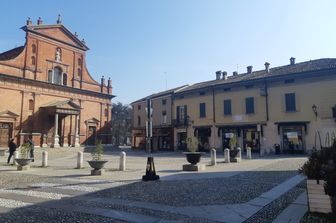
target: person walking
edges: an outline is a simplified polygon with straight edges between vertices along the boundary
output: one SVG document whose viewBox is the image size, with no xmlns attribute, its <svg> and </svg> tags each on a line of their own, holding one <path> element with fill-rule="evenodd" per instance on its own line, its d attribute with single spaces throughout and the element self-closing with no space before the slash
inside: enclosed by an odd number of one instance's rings
<svg viewBox="0 0 336 223">
<path fill-rule="evenodd" d="M 9 163 L 11 158 L 16 150 L 17 146 L 14 141 L 14 138 L 11 138 L 8 144 L 9 150 L 9 156 L 7 162 L 8 165 Z"/>
<path fill-rule="evenodd" d="M 33 163 L 34 161 L 34 144 L 32 140 L 32 138 L 31 140 L 29 137 L 28 142 L 30 146 L 30 157 L 32 160 Z"/>
</svg>

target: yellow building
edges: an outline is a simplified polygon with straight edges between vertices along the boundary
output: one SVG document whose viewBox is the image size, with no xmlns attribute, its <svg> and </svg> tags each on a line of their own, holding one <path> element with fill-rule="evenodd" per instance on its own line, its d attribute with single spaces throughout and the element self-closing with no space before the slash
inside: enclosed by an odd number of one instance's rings
<svg viewBox="0 0 336 223">
<path fill-rule="evenodd" d="M 229 148 L 233 146 L 238 146 L 245 149 L 247 145 L 251 147 L 253 151 L 262 154 L 274 152 L 274 144 L 280 144 L 282 152 L 299 153 L 310 151 L 315 145 L 315 134 L 319 130 L 322 144 L 328 143 L 328 139 L 334 136 L 336 132 L 335 114 L 336 96 L 336 59 L 321 59 L 299 63 L 295 63 L 295 58 L 291 58 L 289 65 L 271 68 L 266 61 L 264 70 L 253 71 L 251 66 L 247 67 L 247 72 L 242 74 L 235 73 L 228 77 L 226 72 L 217 71 L 215 80 L 194 84 L 175 93 L 173 103 L 173 116 L 176 121 L 174 130 L 174 149 L 184 149 L 187 137 L 197 136 L 200 150 L 207 150 L 212 147 L 219 149 Z M 319 147 L 321 140 L 317 140 Z"/>
<path fill-rule="evenodd" d="M 150 99 L 152 104 L 152 128 L 153 132 L 152 143 L 152 148 L 155 150 L 173 150 L 174 146 L 172 118 L 172 102 L 173 94 L 187 86 L 180 87 L 168 90 L 151 95 L 131 103 L 133 110 L 132 142 L 132 147 L 145 149 L 146 145 L 146 129 L 147 115 L 146 111 L 147 105 L 146 99 Z"/>
</svg>

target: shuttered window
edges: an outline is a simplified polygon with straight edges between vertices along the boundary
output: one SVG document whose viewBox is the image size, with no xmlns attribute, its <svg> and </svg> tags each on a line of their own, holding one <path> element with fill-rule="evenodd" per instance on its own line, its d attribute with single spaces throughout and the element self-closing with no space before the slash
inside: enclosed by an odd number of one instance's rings
<svg viewBox="0 0 336 223">
<path fill-rule="evenodd" d="M 254 114 L 254 99 L 253 97 L 249 97 L 245 99 L 246 110 L 246 114 Z"/>
<path fill-rule="evenodd" d="M 296 106 L 295 93 L 286 93 L 285 96 L 285 100 L 286 112 L 292 112 L 296 111 Z"/>
<path fill-rule="evenodd" d="M 200 103 L 200 118 L 202 118 L 206 117 L 206 104 L 204 103 Z"/>
<path fill-rule="evenodd" d="M 231 101 L 229 98 L 228 100 L 224 100 L 224 115 L 231 115 L 232 114 L 231 111 Z"/>
</svg>

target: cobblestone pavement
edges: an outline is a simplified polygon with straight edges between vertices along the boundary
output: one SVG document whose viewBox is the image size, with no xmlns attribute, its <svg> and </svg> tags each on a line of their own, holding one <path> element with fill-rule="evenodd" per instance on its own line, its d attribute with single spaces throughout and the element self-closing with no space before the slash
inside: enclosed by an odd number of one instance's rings
<svg viewBox="0 0 336 223">
<path fill-rule="evenodd" d="M 0 175 L 0 222 L 148 222 L 262 222 L 271 222 L 294 199 L 304 190 L 300 183 L 304 179 L 297 176 L 297 170 L 306 159 L 302 157 L 296 158 L 271 159 L 263 165 L 259 165 L 246 171 L 234 171 L 234 166 L 229 168 L 234 174 L 221 175 L 216 174 L 211 177 L 190 179 L 184 180 L 179 178 L 154 182 L 144 182 L 137 180 L 118 181 L 107 179 L 77 176 L 54 176 L 50 171 L 50 176 L 26 173 L 19 174 L 15 171 L 3 171 Z M 283 189 L 285 183 L 295 181 L 291 187 L 280 193 L 278 187 Z M 223 162 L 219 168 L 226 168 Z M 279 193 L 270 198 L 267 193 L 272 195 Z M 164 156 L 160 157 L 164 162 Z"/>
</svg>

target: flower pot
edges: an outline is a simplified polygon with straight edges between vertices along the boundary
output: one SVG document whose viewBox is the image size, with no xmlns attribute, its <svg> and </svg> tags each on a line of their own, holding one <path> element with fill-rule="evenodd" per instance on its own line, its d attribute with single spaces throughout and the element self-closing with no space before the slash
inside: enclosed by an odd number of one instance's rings
<svg viewBox="0 0 336 223">
<path fill-rule="evenodd" d="M 15 160 L 19 165 L 20 166 L 25 166 L 29 165 L 32 160 L 31 158 L 17 158 L 19 159 L 15 159 Z"/>
<path fill-rule="evenodd" d="M 195 165 L 200 162 L 201 158 L 201 155 L 204 153 L 198 152 L 187 152 L 183 153 L 186 155 L 186 158 L 189 163 Z"/>
<path fill-rule="evenodd" d="M 330 213 L 332 212 L 331 205 L 331 197 L 325 194 L 324 186 L 324 182 L 323 180 L 319 180 L 319 181 L 311 179 L 307 179 L 307 186 L 308 204 L 309 210 L 310 212 L 325 213 Z"/>
<path fill-rule="evenodd" d="M 95 170 L 99 170 L 103 168 L 105 164 L 105 163 L 109 162 L 106 160 L 89 160 L 91 161 L 87 161 L 91 167 Z"/>
</svg>

